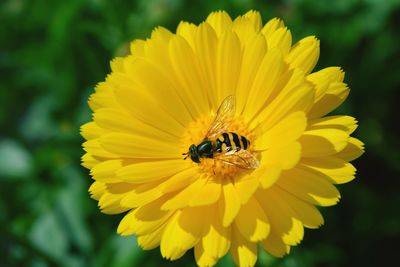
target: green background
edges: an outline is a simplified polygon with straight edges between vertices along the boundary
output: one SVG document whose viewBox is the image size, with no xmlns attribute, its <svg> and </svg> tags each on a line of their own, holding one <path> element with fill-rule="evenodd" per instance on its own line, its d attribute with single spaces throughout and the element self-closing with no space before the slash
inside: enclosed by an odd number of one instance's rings
<svg viewBox="0 0 400 267">
<path fill-rule="evenodd" d="M 95 201 L 89 198 L 87 190 L 91 180 L 87 171 L 80 166 L 81 147 L 82 139 L 79 134 L 79 126 L 91 119 L 86 100 L 97 82 L 102 81 L 110 70 L 109 60 L 125 51 L 129 41 L 135 38 L 146 38 L 155 26 L 162 25 L 174 31 L 180 19 L 198 23 L 205 19 L 209 12 L 224 8 L 234 17 L 251 9 L 261 10 L 264 21 L 276 16 L 283 18 L 291 30 L 295 41 L 308 35 L 317 35 L 321 41 L 321 56 L 317 69 L 333 65 L 342 66 L 346 72 L 346 81 L 352 89 L 350 96 L 336 113 L 355 115 L 360 125 L 355 135 L 365 142 L 367 152 L 354 163 L 358 169 L 357 179 L 347 185 L 341 186 L 342 200 L 337 206 L 321 210 L 327 223 L 319 230 L 306 230 L 304 241 L 283 259 L 275 259 L 264 253 L 260 254 L 257 266 L 383 266 L 398 263 L 400 245 L 400 160 L 399 145 L 400 57 L 400 0 L 345 0 L 227 1 L 141 0 L 137 1 L 73 0 L 65 1 L 25 0 L 2 0 L 0 4 L 0 252 L 0 266 L 98 266 L 117 267 L 150 266 L 195 266 L 192 251 L 173 263 L 162 259 L 158 249 L 144 252 L 138 248 L 134 237 L 117 237 L 116 228 L 121 217 L 101 214 Z M 231 259 L 225 256 L 217 266 L 233 266 Z"/>
</svg>

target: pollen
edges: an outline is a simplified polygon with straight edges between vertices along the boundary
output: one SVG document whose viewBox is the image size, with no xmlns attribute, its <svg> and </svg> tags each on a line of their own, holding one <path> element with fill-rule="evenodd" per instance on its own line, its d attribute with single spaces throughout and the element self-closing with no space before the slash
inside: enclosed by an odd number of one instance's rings
<svg viewBox="0 0 400 267">
<path fill-rule="evenodd" d="M 232 164 L 229 164 L 223 161 L 224 157 L 217 152 L 214 153 L 214 158 L 201 158 L 199 164 L 194 162 L 192 164 L 198 164 L 201 170 L 206 176 L 216 180 L 223 180 L 228 179 L 233 180 L 241 174 L 247 171 L 246 169 L 240 168 Z M 213 121 L 215 116 L 211 115 L 209 116 L 204 116 L 193 122 L 188 126 L 186 131 L 183 136 L 183 151 L 187 152 L 189 147 L 193 144 L 197 145 L 205 139 L 209 128 Z M 242 117 L 234 117 L 228 128 L 222 132 L 233 132 L 245 137 L 250 141 L 250 145 L 247 150 L 253 153 L 254 147 L 253 145 L 255 136 L 249 129 L 247 124 Z M 219 135 L 209 140 L 214 141 Z"/>
</svg>

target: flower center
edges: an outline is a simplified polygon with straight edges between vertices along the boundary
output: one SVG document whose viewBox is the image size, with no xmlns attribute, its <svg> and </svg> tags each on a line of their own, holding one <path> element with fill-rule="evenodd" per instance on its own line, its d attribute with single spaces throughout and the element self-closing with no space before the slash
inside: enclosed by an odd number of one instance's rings
<svg viewBox="0 0 400 267">
<path fill-rule="evenodd" d="M 230 157 L 224 156 L 226 152 L 222 151 L 222 152 L 213 151 L 213 158 L 199 157 L 200 163 L 193 163 L 199 165 L 201 171 L 216 180 L 227 179 L 232 179 L 236 176 L 247 170 L 239 167 L 234 164 L 229 164 Z M 198 146 L 205 138 L 209 128 L 214 119 L 214 116 L 204 116 L 189 125 L 184 135 L 183 140 L 185 152 L 187 152 L 192 144 Z M 246 138 L 250 143 L 246 150 L 251 152 L 254 151 L 253 143 L 254 139 L 254 136 L 249 129 L 242 117 L 235 117 L 227 129 L 215 137 L 210 139 L 214 145 L 217 138 L 218 139 L 223 132 L 227 133 L 231 132 Z M 188 156 L 188 160 L 190 160 L 190 153 Z"/>
</svg>

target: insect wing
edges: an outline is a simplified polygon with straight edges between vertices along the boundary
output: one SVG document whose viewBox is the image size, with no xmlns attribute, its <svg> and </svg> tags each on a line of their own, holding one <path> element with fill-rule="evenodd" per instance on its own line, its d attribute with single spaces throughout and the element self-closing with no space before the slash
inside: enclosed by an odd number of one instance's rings
<svg viewBox="0 0 400 267">
<path fill-rule="evenodd" d="M 232 121 L 232 119 L 235 113 L 235 98 L 233 95 L 229 95 L 231 96 L 226 97 L 218 109 L 216 116 L 209 129 L 206 135 L 206 138 L 214 138 L 218 135 L 225 131 L 228 128 Z"/>
<path fill-rule="evenodd" d="M 243 150 L 235 151 L 230 151 L 224 154 L 221 154 L 215 157 L 215 160 L 219 160 L 227 164 L 236 166 L 237 167 L 244 169 L 256 169 L 259 165 L 260 164 L 258 160 L 255 156 L 254 154 L 247 150 Z"/>
</svg>

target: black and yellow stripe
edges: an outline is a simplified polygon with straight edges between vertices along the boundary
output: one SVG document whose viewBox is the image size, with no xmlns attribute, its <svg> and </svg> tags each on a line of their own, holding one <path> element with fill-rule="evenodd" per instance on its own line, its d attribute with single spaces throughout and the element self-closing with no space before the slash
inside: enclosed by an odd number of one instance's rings
<svg viewBox="0 0 400 267">
<path fill-rule="evenodd" d="M 222 134 L 216 139 L 215 144 L 215 151 L 218 152 L 228 152 L 234 150 L 234 151 L 238 151 L 242 149 L 247 149 L 250 143 L 250 141 L 246 138 L 245 137 L 233 132 L 227 132 L 229 133 L 224 133 Z"/>
</svg>

